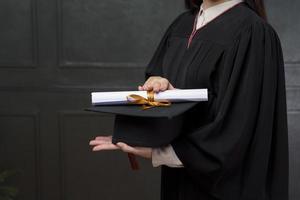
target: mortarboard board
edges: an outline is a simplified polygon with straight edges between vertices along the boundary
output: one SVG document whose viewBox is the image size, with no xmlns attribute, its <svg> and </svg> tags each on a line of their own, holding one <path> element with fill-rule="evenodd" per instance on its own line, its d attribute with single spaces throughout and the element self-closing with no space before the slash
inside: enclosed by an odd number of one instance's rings
<svg viewBox="0 0 300 200">
<path fill-rule="evenodd" d="M 118 142 L 123 142 L 131 146 L 155 147 L 159 147 L 170 144 L 171 141 L 177 137 L 180 133 L 183 122 L 184 113 L 193 108 L 193 107 L 200 102 L 176 102 L 167 107 L 152 107 L 152 108 L 143 110 L 140 105 L 134 105 L 130 104 L 124 105 L 100 105 L 91 107 L 85 110 L 96 112 L 116 114 L 115 118 L 113 138 L 113 143 L 115 144 Z"/>
</svg>

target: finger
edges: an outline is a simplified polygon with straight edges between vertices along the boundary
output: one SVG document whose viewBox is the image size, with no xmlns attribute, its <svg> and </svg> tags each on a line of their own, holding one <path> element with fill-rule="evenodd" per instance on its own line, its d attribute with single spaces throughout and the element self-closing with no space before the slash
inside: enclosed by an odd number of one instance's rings
<svg viewBox="0 0 300 200">
<path fill-rule="evenodd" d="M 147 86 L 153 79 L 153 77 L 149 77 L 151 78 L 148 78 L 142 86 L 143 89 L 146 90 L 147 90 Z"/>
<path fill-rule="evenodd" d="M 146 90 L 143 86 L 139 85 L 141 86 L 138 86 L 138 90 L 141 91 L 145 91 Z"/>
<path fill-rule="evenodd" d="M 153 86 L 152 82 L 148 82 L 150 83 L 147 83 L 143 86 L 144 90 L 150 91 L 153 90 Z"/>
<path fill-rule="evenodd" d="M 110 144 L 112 142 L 100 140 L 91 140 L 89 143 L 89 145 L 93 146 L 96 145 L 106 144 Z"/>
<path fill-rule="evenodd" d="M 159 84 L 163 81 L 167 81 L 168 83 L 168 80 L 159 76 L 152 76 L 154 77 L 150 77 L 145 83 L 144 86 L 143 86 L 145 90 L 150 91 L 152 90 L 156 92 L 159 92 L 158 88 L 154 89 L 155 84 Z M 160 90 L 160 85 L 159 88 Z"/>
<path fill-rule="evenodd" d="M 164 91 L 168 89 L 169 82 L 167 81 L 161 81 L 160 91 Z"/>
<path fill-rule="evenodd" d="M 157 82 L 153 83 L 153 91 L 155 92 L 159 92 L 161 87 L 161 86 L 160 82 Z"/>
<path fill-rule="evenodd" d="M 137 154 L 136 153 L 136 152 L 135 148 L 128 145 L 124 143 L 120 142 L 119 141 L 116 145 L 123 151 L 127 153 Z"/>
<path fill-rule="evenodd" d="M 98 136 L 94 139 L 97 140 L 110 141 L 112 140 L 112 136 Z"/>
<path fill-rule="evenodd" d="M 110 150 L 117 150 L 121 148 L 116 145 L 112 144 L 101 144 L 103 145 L 98 145 L 93 148 L 93 151 L 97 151 Z"/>
<path fill-rule="evenodd" d="M 174 90 L 175 88 L 170 82 L 168 85 L 168 89 L 170 90 Z"/>
<path fill-rule="evenodd" d="M 144 90 L 150 91 L 148 90 L 153 90 L 153 83 L 156 82 L 157 78 L 158 77 L 150 77 L 144 84 L 143 86 Z"/>
<path fill-rule="evenodd" d="M 94 138 L 96 139 L 108 139 L 113 137 L 110 135 L 108 136 L 98 136 Z"/>
</svg>

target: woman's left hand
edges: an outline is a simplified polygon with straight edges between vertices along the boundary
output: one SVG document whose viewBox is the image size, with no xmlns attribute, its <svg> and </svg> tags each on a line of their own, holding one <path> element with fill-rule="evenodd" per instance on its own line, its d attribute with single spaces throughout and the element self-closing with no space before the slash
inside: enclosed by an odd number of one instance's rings
<svg viewBox="0 0 300 200">
<path fill-rule="evenodd" d="M 147 159 L 151 159 L 152 157 L 152 148 L 144 147 L 133 147 L 121 142 L 117 143 L 116 145 L 112 143 L 112 136 L 99 136 L 92 140 L 91 140 L 89 144 L 92 146 L 94 146 L 92 150 L 94 151 L 113 150 L 121 150 L 126 153 L 130 153 Z"/>
</svg>

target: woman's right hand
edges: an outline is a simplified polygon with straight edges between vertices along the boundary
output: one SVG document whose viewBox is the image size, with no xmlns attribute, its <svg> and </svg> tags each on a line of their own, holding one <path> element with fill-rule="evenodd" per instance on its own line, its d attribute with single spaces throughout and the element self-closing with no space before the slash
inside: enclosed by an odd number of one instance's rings
<svg viewBox="0 0 300 200">
<path fill-rule="evenodd" d="M 154 92 L 158 92 L 167 90 L 171 90 L 175 89 L 172 84 L 168 81 L 168 79 L 158 76 L 152 76 L 147 79 L 143 86 L 139 86 L 138 89 L 140 90 L 144 90 L 149 91 L 153 90 Z"/>
</svg>

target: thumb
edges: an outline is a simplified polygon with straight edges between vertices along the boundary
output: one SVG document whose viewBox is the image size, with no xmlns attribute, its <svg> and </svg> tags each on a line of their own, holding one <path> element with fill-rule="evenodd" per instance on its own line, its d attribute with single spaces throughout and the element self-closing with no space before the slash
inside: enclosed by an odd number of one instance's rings
<svg viewBox="0 0 300 200">
<path fill-rule="evenodd" d="M 170 90 L 174 90 L 175 89 L 173 85 L 170 83 L 169 84 L 168 89 Z"/>
<path fill-rule="evenodd" d="M 118 142 L 116 145 L 119 147 L 120 147 L 121 150 L 127 153 L 134 153 L 135 151 L 136 150 L 132 147 L 122 142 Z"/>
</svg>

